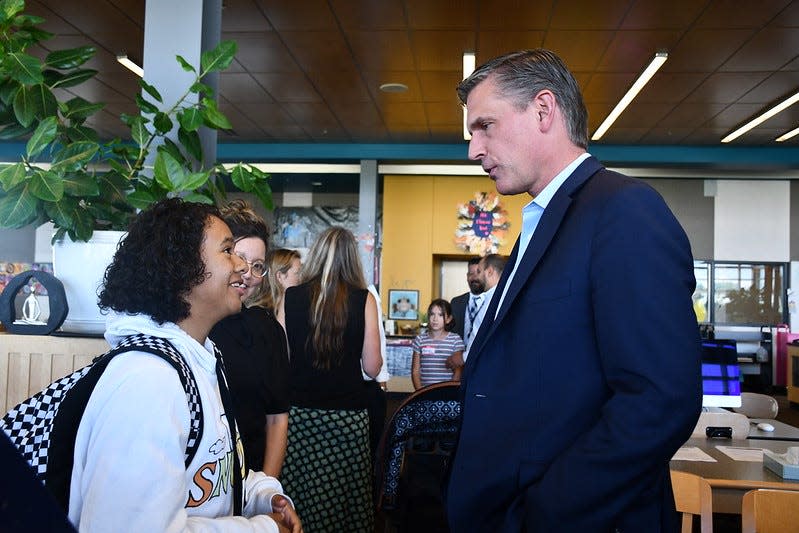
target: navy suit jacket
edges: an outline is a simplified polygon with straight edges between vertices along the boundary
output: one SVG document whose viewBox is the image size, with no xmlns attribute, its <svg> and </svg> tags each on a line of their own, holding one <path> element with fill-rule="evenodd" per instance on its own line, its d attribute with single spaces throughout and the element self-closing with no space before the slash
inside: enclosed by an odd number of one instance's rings
<svg viewBox="0 0 799 533">
<path fill-rule="evenodd" d="M 691 301 L 695 283 L 690 245 L 685 233 L 658 193 L 643 182 L 606 170 L 591 156 L 565 181 L 547 206 L 497 313 L 497 306 L 519 252 L 516 244 L 470 352 L 462 378 L 463 420 L 447 491 L 448 518 L 453 532 L 511 531 L 545 532 L 670 531 L 678 527 L 669 475 L 669 459 L 692 432 L 701 409 L 700 340 Z"/>
<path fill-rule="evenodd" d="M 451 304 L 453 316 L 455 324 L 452 331 L 458 334 L 465 341 L 464 333 L 466 313 L 469 301 L 470 291 L 452 298 L 450 304 Z"/>
</svg>

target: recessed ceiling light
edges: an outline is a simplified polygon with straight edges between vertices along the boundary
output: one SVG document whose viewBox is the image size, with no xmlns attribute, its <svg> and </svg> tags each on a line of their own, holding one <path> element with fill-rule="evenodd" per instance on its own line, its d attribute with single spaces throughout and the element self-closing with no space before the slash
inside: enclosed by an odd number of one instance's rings
<svg viewBox="0 0 799 533">
<path fill-rule="evenodd" d="M 323 183 L 320 181 L 312 181 L 311 184 L 313 186 L 322 186 Z"/>
<path fill-rule="evenodd" d="M 408 91 L 408 86 L 404 84 L 400 83 L 385 83 L 380 85 L 379 89 L 384 92 L 389 93 L 400 93 Z"/>
</svg>

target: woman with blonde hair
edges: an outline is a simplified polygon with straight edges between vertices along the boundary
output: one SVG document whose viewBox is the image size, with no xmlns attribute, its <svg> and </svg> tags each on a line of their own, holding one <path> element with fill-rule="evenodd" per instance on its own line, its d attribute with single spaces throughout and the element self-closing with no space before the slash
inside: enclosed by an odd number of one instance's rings
<svg viewBox="0 0 799 533">
<path fill-rule="evenodd" d="M 286 289 L 298 285 L 300 281 L 301 257 L 298 251 L 280 248 L 270 251 L 266 258 L 266 281 L 257 304 L 272 311 L 280 324 L 285 328 L 285 317 L 284 298 Z"/>
<path fill-rule="evenodd" d="M 310 250 L 302 271 L 302 283 L 286 290 L 285 301 L 286 330 L 290 351 L 290 403 L 288 447 L 283 473 L 283 485 L 292 493 L 307 533 L 347 531 L 352 532 L 372 532 L 374 523 L 372 498 L 368 408 L 372 399 L 372 387 L 363 379 L 362 370 L 372 378 L 379 373 L 382 364 L 376 299 L 367 291 L 354 235 L 344 228 L 332 227 L 321 234 Z"/>
</svg>

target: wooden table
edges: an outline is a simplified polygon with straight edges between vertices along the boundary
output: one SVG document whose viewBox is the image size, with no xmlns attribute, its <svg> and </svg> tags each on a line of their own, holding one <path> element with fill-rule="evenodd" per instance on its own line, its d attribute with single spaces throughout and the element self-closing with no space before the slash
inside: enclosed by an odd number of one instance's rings
<svg viewBox="0 0 799 533">
<path fill-rule="evenodd" d="M 767 419 L 750 419 L 750 429 L 748 439 L 768 440 L 799 441 L 799 428 L 790 425 L 777 420 Z M 761 422 L 768 423 L 775 428 L 773 432 L 769 432 L 763 431 L 757 428 L 756 424 Z M 798 442 L 793 445 L 799 445 Z"/>
<path fill-rule="evenodd" d="M 691 446 L 699 448 L 715 459 L 717 462 L 683 461 L 671 460 L 670 465 L 672 470 L 678 470 L 695 474 L 704 478 L 710 483 L 713 494 L 713 512 L 718 513 L 740 514 L 743 495 L 750 489 L 769 488 L 799 491 L 799 480 L 784 479 L 770 470 L 764 467 L 762 462 L 735 461 L 715 447 L 718 446 L 727 446 L 768 449 L 776 453 L 785 453 L 788 447 L 797 445 L 797 441 L 763 440 L 755 440 L 751 439 L 737 440 L 694 438 L 687 441 L 684 446 Z"/>
</svg>

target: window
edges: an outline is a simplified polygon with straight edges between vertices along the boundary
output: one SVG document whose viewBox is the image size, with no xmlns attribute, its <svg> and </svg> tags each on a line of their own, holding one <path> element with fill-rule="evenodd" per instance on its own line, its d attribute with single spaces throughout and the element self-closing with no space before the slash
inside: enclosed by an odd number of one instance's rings
<svg viewBox="0 0 799 533">
<path fill-rule="evenodd" d="M 722 324 L 749 325 L 775 325 L 786 321 L 785 305 L 786 289 L 784 282 L 786 273 L 786 263 L 758 263 L 707 261 L 695 261 L 694 267 L 697 284 L 693 299 L 698 321 Z"/>
</svg>

